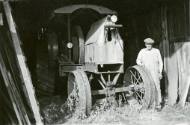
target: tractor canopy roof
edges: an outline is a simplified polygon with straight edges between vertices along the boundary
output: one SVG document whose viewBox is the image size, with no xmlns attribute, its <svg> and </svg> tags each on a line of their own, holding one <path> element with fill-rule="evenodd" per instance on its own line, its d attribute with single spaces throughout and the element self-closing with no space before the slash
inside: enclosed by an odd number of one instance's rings
<svg viewBox="0 0 190 125">
<path fill-rule="evenodd" d="M 55 11 L 54 9 L 54 13 L 61 14 L 70 14 L 80 9 L 91 9 L 99 13 L 100 14 L 106 15 L 111 14 L 117 14 L 117 12 L 109 9 L 105 7 L 95 5 L 83 4 L 79 4 L 75 5 L 71 5 L 56 9 Z"/>
</svg>

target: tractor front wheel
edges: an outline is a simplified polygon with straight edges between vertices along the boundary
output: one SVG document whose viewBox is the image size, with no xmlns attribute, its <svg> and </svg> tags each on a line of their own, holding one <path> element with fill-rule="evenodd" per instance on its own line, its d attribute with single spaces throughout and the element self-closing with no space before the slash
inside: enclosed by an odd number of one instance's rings
<svg viewBox="0 0 190 125">
<path fill-rule="evenodd" d="M 68 106 L 69 106 L 71 110 L 75 111 L 79 111 L 81 113 L 89 115 L 92 105 L 91 89 L 90 86 L 88 79 L 85 72 L 83 71 L 74 71 L 70 73 L 69 72 L 68 79 Z"/>
</svg>

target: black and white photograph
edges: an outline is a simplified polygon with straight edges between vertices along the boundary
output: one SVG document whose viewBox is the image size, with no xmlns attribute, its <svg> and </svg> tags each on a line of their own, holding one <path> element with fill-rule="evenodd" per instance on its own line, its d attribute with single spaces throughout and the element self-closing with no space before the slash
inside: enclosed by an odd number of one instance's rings
<svg viewBox="0 0 190 125">
<path fill-rule="evenodd" d="M 190 0 L 0 0 L 0 125 L 190 125 Z"/>
</svg>

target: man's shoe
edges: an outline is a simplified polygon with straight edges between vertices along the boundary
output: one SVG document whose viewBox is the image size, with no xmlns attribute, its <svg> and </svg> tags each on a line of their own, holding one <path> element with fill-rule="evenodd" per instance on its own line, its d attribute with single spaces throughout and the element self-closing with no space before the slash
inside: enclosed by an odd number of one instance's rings
<svg viewBox="0 0 190 125">
<path fill-rule="evenodd" d="M 158 113 L 159 112 L 162 110 L 161 105 L 159 105 L 155 107 L 155 109 Z"/>
</svg>

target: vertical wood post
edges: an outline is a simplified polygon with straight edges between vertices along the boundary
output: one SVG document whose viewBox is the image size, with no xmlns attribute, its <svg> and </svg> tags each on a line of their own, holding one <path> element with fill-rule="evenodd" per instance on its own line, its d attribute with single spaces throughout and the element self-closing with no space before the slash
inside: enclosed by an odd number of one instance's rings
<svg viewBox="0 0 190 125">
<path fill-rule="evenodd" d="M 163 60 L 164 64 L 165 82 L 166 90 L 165 90 L 168 94 L 168 101 L 169 105 L 171 105 L 175 104 L 177 99 L 178 83 L 177 64 L 177 60 L 175 55 L 170 55 L 170 48 L 168 32 L 168 25 L 167 16 L 168 18 L 167 11 L 167 5 L 168 4 L 164 3 L 161 8 L 161 13 L 162 31 L 162 40 L 163 38 L 162 47 L 164 59 Z"/>
<path fill-rule="evenodd" d="M 190 60 L 190 55 L 189 57 L 190 49 L 190 42 L 183 42 L 181 43 L 176 43 L 175 45 L 178 51 L 177 53 L 178 61 L 179 77 L 179 103 L 178 103 L 180 107 L 184 107 L 185 105 L 185 104 L 187 97 L 190 84 L 190 71 L 188 69 L 190 68 L 190 64 L 188 63 Z"/>
</svg>

